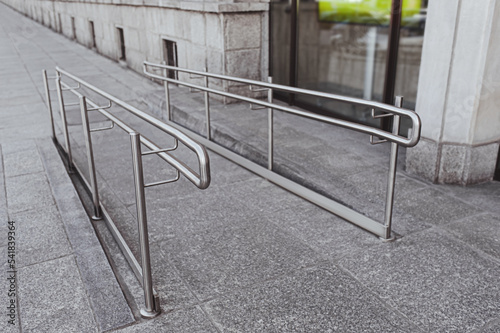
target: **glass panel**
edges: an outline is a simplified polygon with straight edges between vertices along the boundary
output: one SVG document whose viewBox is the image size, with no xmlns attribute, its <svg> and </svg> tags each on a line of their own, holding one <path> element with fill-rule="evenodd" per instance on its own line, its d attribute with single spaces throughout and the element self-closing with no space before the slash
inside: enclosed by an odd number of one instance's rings
<svg viewBox="0 0 500 333">
<path fill-rule="evenodd" d="M 382 101 L 383 97 L 389 29 L 388 25 L 390 16 L 391 0 L 329 0 L 315 1 L 301 0 L 299 8 L 298 74 L 298 86 L 305 88 L 378 101 Z M 402 13 L 401 46 L 399 52 L 397 87 L 396 93 L 405 96 L 406 105 L 414 107 L 421 55 L 426 6 L 427 0 L 404 0 Z M 320 99 L 299 97 L 297 101 L 305 106 L 323 113 L 333 114 L 339 117 L 366 124 L 379 125 L 379 120 L 372 119 L 370 109 L 358 107 L 332 102 L 327 102 Z"/>
<path fill-rule="evenodd" d="M 332 16 L 328 19 L 320 20 L 322 14 L 320 5 L 325 2 L 301 1 L 299 11 L 298 73 L 298 87 L 373 100 L 381 101 L 383 92 L 388 34 L 388 27 L 340 22 L 336 22 Z M 372 119 L 370 109 L 314 98 L 307 98 L 299 97 L 296 101 L 304 103 L 322 113 L 334 114 L 339 117 L 362 123 L 369 123 L 377 126 L 380 121 Z M 338 20 L 343 21 L 348 20 L 345 14 Z M 360 20 L 355 16 L 352 20 Z"/>
<path fill-rule="evenodd" d="M 271 40 L 271 67 L 270 74 L 273 78 L 274 83 L 289 85 L 290 52 L 291 18 L 290 2 L 286 0 L 272 0 L 270 6 L 270 18 L 271 22 L 270 26 L 271 32 L 270 36 Z"/>
<path fill-rule="evenodd" d="M 398 60 L 395 89 L 395 96 L 399 95 L 404 96 L 404 100 L 403 107 L 410 109 L 415 110 L 418 84 L 419 73 L 421 61 L 424 34 L 428 0 L 423 0 L 421 10 L 410 17 L 406 17 L 406 24 L 401 28 L 400 35 L 400 41 L 398 53 Z M 401 129 L 402 133 L 406 134 L 411 122 L 407 119 L 403 119 Z"/>
</svg>

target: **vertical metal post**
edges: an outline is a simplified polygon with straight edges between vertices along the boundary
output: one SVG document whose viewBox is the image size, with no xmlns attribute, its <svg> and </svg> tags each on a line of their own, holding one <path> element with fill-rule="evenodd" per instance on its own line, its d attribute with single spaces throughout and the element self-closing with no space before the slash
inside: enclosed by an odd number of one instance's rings
<svg viewBox="0 0 500 333">
<path fill-rule="evenodd" d="M 58 97 L 63 128 L 63 133 L 65 141 L 66 148 L 66 152 L 68 157 L 68 172 L 73 173 L 74 171 L 70 142 L 68 130 L 67 121 L 64 104 L 64 100 L 61 85 L 61 78 L 58 72 L 56 80 L 56 88 Z"/>
<path fill-rule="evenodd" d="M 152 318 L 156 316 L 160 313 L 159 299 L 155 297 L 153 290 L 150 257 L 148 233 L 145 195 L 144 184 L 140 134 L 136 132 L 129 133 L 130 134 L 134 176 L 136 199 L 139 239 L 141 260 L 144 296 L 145 298 L 145 307 L 140 310 L 141 316 L 145 318 Z"/>
<path fill-rule="evenodd" d="M 273 147 L 274 135 L 273 130 L 274 132 L 273 123 L 273 110 L 272 108 L 268 108 L 268 169 L 272 171 L 273 167 L 273 159 L 274 151 Z M 270 87 L 268 90 L 268 103 L 273 103 L 273 91 Z M 272 77 L 268 77 L 268 82 L 272 84 Z"/>
<path fill-rule="evenodd" d="M 87 154 L 89 173 L 90 181 L 92 192 L 92 196 L 94 211 L 92 218 L 94 220 L 98 220 L 102 219 L 99 202 L 99 197 L 97 181 L 94 158 L 92 142 L 87 108 L 86 100 L 86 96 L 80 96 L 80 107 L 85 140 Z"/>
<path fill-rule="evenodd" d="M 164 81 L 165 96 L 166 100 L 166 104 L 167 120 L 170 121 L 172 120 L 171 117 L 170 98 L 169 89 L 169 83 L 168 81 Z M 168 70 L 166 69 L 164 69 L 164 77 L 167 78 L 168 78 Z M 165 60 L 164 62 L 163 60 L 163 64 L 166 64 Z"/>
<path fill-rule="evenodd" d="M 387 104 L 392 104 L 394 98 L 396 78 L 398 54 L 400 34 L 401 24 L 402 2 L 404 0 L 392 0 L 390 21 L 389 28 L 389 34 L 387 54 L 383 96 L 383 102 Z M 382 127 L 386 130 L 390 130 L 390 117 L 384 117 L 382 120 Z"/>
<path fill-rule="evenodd" d="M 211 129 L 210 122 L 210 112 L 209 95 L 208 91 L 204 91 L 205 102 L 206 122 L 206 126 L 207 134 L 206 136 L 209 141 L 211 139 L 211 135 L 210 130 Z M 205 86 L 207 89 L 209 84 L 209 80 L 208 76 L 204 76 L 204 80 Z M 204 70 L 206 73 L 207 69 L 205 66 Z"/>
<path fill-rule="evenodd" d="M 299 23 L 299 10 L 300 0 L 289 0 L 291 5 L 290 18 L 290 32 L 290 52 L 289 75 L 289 84 L 292 88 L 297 86 L 298 77 L 297 73 L 298 67 L 298 45 Z M 295 100 L 295 94 L 291 93 L 289 95 L 289 104 L 294 104 Z"/>
<path fill-rule="evenodd" d="M 385 214 L 384 221 L 386 232 L 384 239 L 389 241 L 391 238 L 391 229 L 393 209 L 394 199 L 394 191 L 395 185 L 397 164 L 398 152 L 399 145 L 396 143 L 391 143 L 390 163 L 389 168 L 386 198 Z M 400 134 L 399 133 L 400 121 L 400 115 L 393 115 L 393 126 L 392 133 L 396 135 Z M 403 103 L 403 96 L 397 96 L 395 102 L 395 106 L 401 108 Z"/>
<path fill-rule="evenodd" d="M 48 82 L 47 74 L 46 70 L 42 70 L 42 73 L 45 90 L 47 106 L 49 113 L 51 128 L 52 134 L 52 138 L 55 139 L 56 137 L 54 124 L 53 113 L 51 102 L 50 93 Z"/>
</svg>

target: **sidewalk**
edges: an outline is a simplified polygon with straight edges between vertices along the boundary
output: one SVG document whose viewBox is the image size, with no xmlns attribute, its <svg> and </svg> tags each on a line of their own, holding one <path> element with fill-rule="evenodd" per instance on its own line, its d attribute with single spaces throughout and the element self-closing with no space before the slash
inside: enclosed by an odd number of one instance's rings
<svg viewBox="0 0 500 333">
<path fill-rule="evenodd" d="M 103 223 L 90 221 L 49 137 L 48 113 L 44 104 L 41 70 L 46 68 L 51 75 L 57 65 L 141 109 L 160 115 L 164 88 L 41 26 L 0 4 L 0 146 L 0 219 L 16 221 L 18 321 L 12 332 L 431 332 L 500 332 L 500 182 L 467 187 L 431 185 L 404 173 L 402 166 L 397 180 L 394 228 L 401 238 L 391 243 L 384 243 L 372 235 L 291 194 L 211 152 L 212 185 L 202 192 L 185 180 L 147 190 L 154 286 L 161 296 L 162 314 L 153 320 L 141 320 L 137 310 L 143 304 L 140 287 Z M 339 198 L 368 215 L 380 217 L 387 146 L 368 147 L 366 137 L 277 114 L 277 164 L 300 179 L 312 179 L 310 185 Z M 93 133 L 101 199 L 137 255 L 135 205 L 129 139 L 118 129 Z M 266 118 L 248 112 L 248 105 L 224 105 L 213 102 L 214 124 L 225 144 L 258 161 L 265 154 L 264 132 L 245 131 L 240 122 L 258 125 Z M 202 103 L 199 96 L 180 89 L 173 89 L 174 120 L 201 132 Z M 78 109 L 68 109 L 74 159 L 84 169 L 86 161 Z M 168 139 L 116 108 L 111 111 L 156 141 L 169 144 Z M 165 165 L 152 158 L 145 163 L 146 180 L 160 180 L 172 174 Z M 0 249 L 7 259 L 7 227 L 0 236 Z M 7 307 L 8 297 L 3 296 L 1 306 Z M 7 296 L 7 284 L 1 292 Z"/>
</svg>

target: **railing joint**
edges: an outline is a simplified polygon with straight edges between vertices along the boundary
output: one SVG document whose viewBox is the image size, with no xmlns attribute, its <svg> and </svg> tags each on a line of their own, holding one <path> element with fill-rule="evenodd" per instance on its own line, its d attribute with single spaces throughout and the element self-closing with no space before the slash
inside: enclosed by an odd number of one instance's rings
<svg viewBox="0 0 500 333">
<path fill-rule="evenodd" d="M 376 115 L 375 113 L 375 109 L 373 107 L 371 110 L 371 114 L 372 118 L 377 119 L 388 117 L 394 116 L 394 114 L 390 113 L 385 113 Z"/>
<path fill-rule="evenodd" d="M 267 109 L 267 107 L 263 106 L 255 107 L 253 103 L 250 103 L 250 109 L 252 110 L 256 110 Z"/>
<path fill-rule="evenodd" d="M 176 138 L 174 146 L 170 148 L 161 149 L 157 150 L 152 150 L 144 152 L 142 152 L 142 154 L 143 156 L 148 155 L 157 154 L 172 151 L 176 150 L 178 147 L 178 141 Z"/>
<path fill-rule="evenodd" d="M 109 104 L 105 106 L 100 106 L 91 108 L 87 108 L 88 113 L 89 112 L 92 111 L 103 110 L 108 109 L 112 107 L 112 103 L 113 102 L 109 101 Z"/>
<path fill-rule="evenodd" d="M 110 126 L 97 128 L 92 129 L 88 130 L 91 132 L 95 132 L 109 130 L 114 128 L 115 124 L 112 120 Z"/>
<path fill-rule="evenodd" d="M 178 170 L 176 172 L 176 177 L 171 179 L 167 179 L 167 180 L 155 182 L 147 184 L 144 185 L 144 188 L 158 186 L 158 185 L 162 185 L 175 182 L 179 180 L 180 178 L 180 174 Z"/>
<path fill-rule="evenodd" d="M 373 135 L 370 135 L 370 143 L 371 145 L 375 145 L 388 142 L 389 141 L 385 139 L 379 140 L 375 140 Z"/>
</svg>

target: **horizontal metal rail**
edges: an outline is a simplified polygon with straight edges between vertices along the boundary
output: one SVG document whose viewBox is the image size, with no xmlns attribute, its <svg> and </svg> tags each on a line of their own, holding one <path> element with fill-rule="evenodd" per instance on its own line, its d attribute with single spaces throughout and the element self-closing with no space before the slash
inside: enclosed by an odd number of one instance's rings
<svg viewBox="0 0 500 333">
<path fill-rule="evenodd" d="M 159 298 L 152 285 L 152 277 L 150 260 L 145 188 L 174 182 L 178 180 L 182 174 L 200 189 L 206 189 L 210 183 L 210 172 L 208 155 L 205 148 L 177 129 L 168 125 L 121 100 L 73 75 L 57 67 L 56 71 L 55 84 L 59 102 L 65 145 L 65 153 L 67 157 L 69 171 L 76 171 L 91 192 L 94 210 L 93 219 L 100 220 L 104 215 L 106 223 L 143 288 L 144 292 L 145 307 L 141 309 L 141 315 L 146 318 L 156 317 L 160 311 Z M 129 134 L 131 142 L 138 223 L 141 266 L 130 249 L 130 248 L 100 201 L 98 188 L 91 133 L 112 129 L 115 125 Z M 65 107 L 79 105 L 82 119 L 82 125 L 84 133 L 90 180 L 86 180 L 78 166 L 73 162 Z M 159 129 L 174 138 L 175 146 L 168 148 L 162 148 L 107 110 L 113 105 L 118 106 Z M 144 179 L 142 156 L 153 154 L 158 156 L 175 168 L 176 178 L 145 184 Z M 196 154 L 198 163 L 198 171 L 195 171 L 185 163 L 172 154 L 179 146 L 179 141 Z M 111 122 L 111 126 L 91 129 L 88 116 L 89 111 L 97 111 Z M 54 120 L 47 74 L 45 69 L 42 73 L 46 92 L 47 104 L 51 122 L 53 139 L 60 146 L 55 135 Z M 108 105 L 100 106 L 79 91 L 82 87 L 86 88 L 108 100 Z M 78 98 L 78 103 L 64 103 L 64 92 L 70 92 Z M 66 77 L 77 83 L 76 87 L 62 81 L 62 77 Z M 142 146 L 146 146 L 149 150 L 142 153 Z"/>
<path fill-rule="evenodd" d="M 83 86 L 91 90 L 119 106 L 135 115 L 141 119 L 165 132 L 180 141 L 187 147 L 196 153 L 199 163 L 199 174 L 192 170 L 166 152 L 158 155 L 177 169 L 187 178 L 200 189 L 206 189 L 210 183 L 210 172 L 208 159 L 208 155 L 204 147 L 193 140 L 179 130 L 171 126 L 142 111 L 123 101 L 96 87 L 77 77 L 65 71 L 56 66 L 56 71 L 79 83 Z M 98 110 L 105 116 L 110 116 L 111 114 L 100 107 Z M 152 150 L 161 148 L 153 148 L 150 141 L 147 139 L 145 145 Z M 95 104 L 93 106 L 98 108 L 99 106 Z"/>
<path fill-rule="evenodd" d="M 144 61 L 143 66 L 143 72 L 147 76 L 164 82 L 165 90 L 167 119 L 171 125 L 179 128 L 181 127 L 171 121 L 170 98 L 169 83 L 187 87 L 193 90 L 205 92 L 205 104 L 207 133 L 205 138 L 193 132 L 192 134 L 197 140 L 216 152 L 301 197 L 377 235 L 385 240 L 393 239 L 391 232 L 397 160 L 399 146 L 412 147 L 420 141 L 421 123 L 419 116 L 413 111 L 402 108 L 403 97 L 397 97 L 394 106 L 382 103 L 333 94 L 274 84 L 270 77 L 268 82 L 264 82 L 211 73 Z M 276 110 L 334 125 L 370 135 L 370 143 L 375 144 L 390 142 L 391 148 L 387 186 L 384 221 L 380 223 L 356 211 L 273 172 L 273 110 Z M 215 143 L 211 138 L 210 113 L 208 98 L 208 93 L 211 93 L 256 105 L 268 110 L 268 165 L 267 169 Z M 273 103 L 273 90 L 290 93 L 323 98 L 339 102 L 371 108 L 373 118 L 392 117 L 394 126 L 390 132 L 379 128 L 309 112 Z M 208 87 L 208 78 L 237 82 L 248 85 L 252 92 L 267 91 L 267 101 Z M 167 77 L 167 71 L 171 71 L 189 73 L 191 78 L 195 75 L 199 78 L 204 78 L 204 86 Z M 412 123 L 407 136 L 401 136 L 399 129 L 401 118 L 407 118 Z M 152 73 L 151 69 L 160 70 L 164 74 Z"/>
<path fill-rule="evenodd" d="M 309 90 L 253 80 L 240 78 L 171 66 L 143 61 L 143 71 L 145 75 L 152 78 L 177 84 L 246 102 L 308 118 L 335 125 L 379 137 L 398 144 L 404 147 L 413 147 L 419 142 L 421 129 L 421 122 L 419 117 L 414 111 L 397 107 L 382 103 L 351 97 Z M 408 117 L 411 121 L 411 126 L 410 137 L 405 137 L 373 127 L 331 117 L 316 114 L 276 104 L 271 103 L 257 99 L 189 83 L 159 75 L 148 71 L 148 67 L 157 68 L 167 70 L 173 70 L 218 79 L 242 83 L 254 86 L 291 93 L 319 97 L 345 103 L 368 107 L 383 112 L 393 115 L 398 115 L 402 117 Z"/>
</svg>

